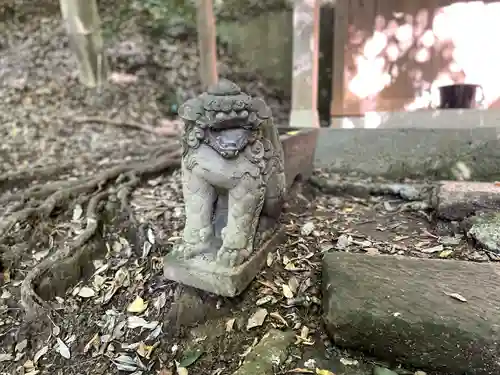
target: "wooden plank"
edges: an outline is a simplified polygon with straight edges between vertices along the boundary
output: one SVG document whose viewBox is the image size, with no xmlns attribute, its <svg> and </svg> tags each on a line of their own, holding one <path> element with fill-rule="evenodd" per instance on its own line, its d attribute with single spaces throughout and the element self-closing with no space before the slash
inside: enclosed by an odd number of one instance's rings
<svg viewBox="0 0 500 375">
<path fill-rule="evenodd" d="M 493 263 L 478 263 L 450 260 L 436 260 L 391 256 L 370 256 L 363 254 L 336 252 L 325 255 L 323 263 L 323 287 L 325 323 L 334 341 L 339 345 L 369 352 L 380 358 L 401 361 L 407 365 L 442 371 L 448 374 L 461 374 L 488 375 L 500 373 L 500 281 L 500 265 Z M 452 296 L 456 292 L 468 301 L 463 302 Z"/>
<path fill-rule="evenodd" d="M 212 0 L 199 0 L 197 7 L 197 25 L 198 45 L 200 57 L 200 71 L 201 79 L 204 89 L 216 83 L 218 78 L 217 67 L 216 27 L 215 22 L 215 18 L 213 12 L 213 4 Z"/>
</svg>

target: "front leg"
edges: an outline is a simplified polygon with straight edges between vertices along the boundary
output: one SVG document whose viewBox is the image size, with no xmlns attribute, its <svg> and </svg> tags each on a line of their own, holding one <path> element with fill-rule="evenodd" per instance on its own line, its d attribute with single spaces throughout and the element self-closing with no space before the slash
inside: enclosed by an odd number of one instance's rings
<svg viewBox="0 0 500 375">
<path fill-rule="evenodd" d="M 264 202 L 265 188 L 261 177 L 255 178 L 249 175 L 244 175 L 237 185 L 229 191 L 228 208 L 229 206 L 227 225 L 222 231 L 222 237 L 223 243 L 217 254 L 217 262 L 226 267 L 234 267 L 243 263 L 253 250 L 253 244 L 257 226 Z"/>
<path fill-rule="evenodd" d="M 182 170 L 183 174 L 182 178 L 186 220 L 183 235 L 183 243 L 175 252 L 182 253 L 183 257 L 187 259 L 203 253 L 209 251 L 212 238 L 214 234 L 213 231 L 212 218 L 216 193 L 215 188 L 206 181 L 191 170 L 187 169 L 183 164 Z"/>
</svg>

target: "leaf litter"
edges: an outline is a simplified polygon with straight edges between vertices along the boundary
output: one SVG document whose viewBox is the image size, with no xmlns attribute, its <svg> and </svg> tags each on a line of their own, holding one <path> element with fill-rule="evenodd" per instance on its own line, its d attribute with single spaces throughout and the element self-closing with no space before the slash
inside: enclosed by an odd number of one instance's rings
<svg viewBox="0 0 500 375">
<path fill-rule="evenodd" d="M 191 343 L 186 337 L 166 334 L 176 325 L 166 318 L 173 308 L 177 286 L 161 279 L 162 254 L 157 245 L 177 241 L 181 236 L 184 219 L 179 171 L 147 182 L 132 193 L 132 210 L 142 223 L 149 223 L 139 244 L 128 238 L 126 231 L 117 230 L 105 238 L 106 255 L 94 262 L 95 272 L 71 290 L 50 300 L 56 313 L 66 318 L 51 325 L 51 335 L 28 341 L 25 337 L 5 347 L 9 353 L 0 353 L 0 361 L 13 370 L 21 365 L 27 375 L 49 369 L 53 372 L 67 368 L 69 360 L 84 373 L 113 373 L 118 370 L 137 375 L 159 370 L 162 375 L 195 373 L 200 375 L 230 373 L 235 367 L 234 358 L 247 356 L 269 328 L 294 329 L 297 349 L 318 344 L 317 335 L 321 334 L 320 307 L 321 298 L 319 277 L 321 254 L 330 251 L 349 251 L 370 254 L 381 254 L 452 258 L 469 255 L 464 250 L 465 242 L 454 239 L 427 238 L 421 221 L 415 224 L 414 216 L 421 213 L 423 204 L 412 211 L 404 202 L 387 201 L 379 197 L 366 198 L 321 196 L 309 197 L 297 193 L 297 199 L 307 206 L 304 210 L 284 214 L 283 222 L 287 235 L 286 242 L 266 259 L 267 267 L 250 287 L 243 301 L 237 304 L 225 300 L 212 309 L 231 310 L 231 318 L 224 320 L 223 333 L 195 343 L 204 347 L 188 356 Z M 75 201 L 66 216 L 40 231 L 47 239 L 39 244 L 48 244 L 43 251 L 40 247 L 21 263 L 22 271 L 50 256 L 53 247 L 77 235 L 85 216 L 85 206 Z M 114 143 L 129 144 L 131 149 L 150 146 L 152 141 L 146 137 L 118 136 L 116 131 L 100 133 L 86 129 L 84 143 L 97 138 L 110 140 L 103 149 Z M 9 290 L 2 290 L 2 298 L 8 300 L 18 298 L 19 274 L 15 269 L 2 270 L 3 282 Z M 295 357 L 289 357 L 284 366 L 291 369 L 294 365 Z M 465 302 L 465 298 L 452 292 L 449 297 Z M 329 370 L 316 368 L 313 373 L 327 375 Z M 122 83 L 135 81 L 121 76 Z M 194 41 L 190 49 L 197 51 Z M 61 127 L 67 132 L 67 123 Z M 222 345 L 228 339 L 230 345 Z M 58 16 L 53 22 L 59 24 Z M 136 100 L 127 100 L 128 105 Z"/>
</svg>

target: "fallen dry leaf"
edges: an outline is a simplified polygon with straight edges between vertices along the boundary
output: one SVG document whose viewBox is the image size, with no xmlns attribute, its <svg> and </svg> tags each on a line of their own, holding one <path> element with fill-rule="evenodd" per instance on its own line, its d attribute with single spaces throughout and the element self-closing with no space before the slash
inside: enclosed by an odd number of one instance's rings
<svg viewBox="0 0 500 375">
<path fill-rule="evenodd" d="M 127 355 L 123 354 L 122 354 L 113 360 L 113 361 L 116 366 L 118 370 L 122 371 L 131 372 L 136 371 L 138 367 L 135 360 L 131 357 Z"/>
<path fill-rule="evenodd" d="M 289 287 L 292 294 L 298 293 L 297 292 L 299 286 L 299 282 L 298 279 L 294 276 L 293 276 L 289 279 L 288 284 Z"/>
<path fill-rule="evenodd" d="M 72 217 L 72 221 L 76 221 L 80 220 L 83 214 L 83 209 L 81 205 L 79 204 L 77 204 L 74 209 L 73 212 Z"/>
<path fill-rule="evenodd" d="M 94 297 L 96 293 L 95 292 L 92 288 L 88 287 L 83 287 L 78 291 L 77 295 L 82 298 L 89 298 Z"/>
<path fill-rule="evenodd" d="M 301 229 L 301 235 L 304 236 L 308 236 L 314 231 L 315 227 L 314 223 L 310 222 L 308 222 L 304 224 Z"/>
<path fill-rule="evenodd" d="M 309 369 L 303 368 L 293 368 L 295 369 L 288 370 L 287 373 L 302 374 L 313 374 L 316 372 L 314 371 Z"/>
<path fill-rule="evenodd" d="M 233 330 L 236 319 L 234 318 L 230 319 L 226 322 L 226 332 L 231 332 Z"/>
<path fill-rule="evenodd" d="M 274 261 L 274 253 L 270 252 L 269 254 L 268 252 L 266 263 L 268 267 L 271 267 Z"/>
<path fill-rule="evenodd" d="M 130 281 L 130 276 L 128 272 L 129 271 L 122 267 L 116 272 L 112 283 L 105 295 L 104 298 L 103 303 L 107 303 L 121 287 L 125 287 L 129 285 Z"/>
<path fill-rule="evenodd" d="M 89 351 L 92 346 L 97 350 L 99 349 L 99 342 L 100 342 L 98 333 L 95 333 L 94 335 L 85 346 L 83 350 L 84 355 L 85 354 Z"/>
<path fill-rule="evenodd" d="M 33 360 L 34 363 L 36 364 L 39 360 L 42 357 L 48 352 L 49 348 L 48 346 L 45 346 L 43 347 L 35 353 Z"/>
<path fill-rule="evenodd" d="M 262 326 L 268 314 L 268 311 L 264 308 L 260 308 L 248 319 L 247 326 L 247 330 L 249 330 L 256 327 Z"/>
<path fill-rule="evenodd" d="M 457 293 L 446 293 L 446 295 L 448 295 L 450 297 L 462 302 L 467 302 L 467 299 L 461 295 Z"/>
<path fill-rule="evenodd" d="M 62 357 L 66 359 L 70 359 L 71 357 L 70 351 L 67 345 L 58 337 L 56 339 L 57 344 L 56 346 L 56 350 Z"/>
<path fill-rule="evenodd" d="M 343 365 L 348 366 L 355 366 L 359 365 L 359 361 L 354 359 L 355 360 L 346 358 L 341 358 L 340 361 Z"/>
<path fill-rule="evenodd" d="M 438 245 L 433 247 L 425 249 L 420 249 L 420 251 L 424 253 L 429 254 L 440 252 L 442 252 L 444 250 L 444 246 L 442 245 Z"/>
<path fill-rule="evenodd" d="M 283 295 L 287 298 L 293 298 L 294 296 L 294 295 L 289 286 L 285 284 L 283 284 L 282 287 L 282 291 Z"/>
<path fill-rule="evenodd" d="M 283 325 L 288 326 L 288 322 L 277 312 L 272 312 L 270 315 L 270 317 L 274 318 L 280 321 Z"/>
<path fill-rule="evenodd" d="M 129 84 L 134 83 L 138 81 L 138 77 L 134 75 L 125 73 L 117 72 L 112 72 L 109 77 L 109 81 L 116 84 Z"/>
<path fill-rule="evenodd" d="M 148 305 L 142 298 L 138 296 L 127 308 L 127 311 L 131 313 L 138 313 L 138 314 L 142 313 L 147 309 Z"/>
<path fill-rule="evenodd" d="M 177 367 L 177 375 L 188 375 L 188 370 L 184 367 Z"/>
<path fill-rule="evenodd" d="M 3 353 L 1 354 L 0 355 L 0 363 L 5 362 L 11 361 L 15 358 L 14 357 L 12 354 L 8 353 Z"/>
<path fill-rule="evenodd" d="M 333 372 L 329 371 L 330 370 L 316 368 L 316 375 L 336 375 Z"/>
<path fill-rule="evenodd" d="M 167 297 L 166 294 L 166 292 L 161 293 L 154 302 L 153 305 L 155 309 L 159 311 L 160 310 L 165 306 Z"/>
</svg>

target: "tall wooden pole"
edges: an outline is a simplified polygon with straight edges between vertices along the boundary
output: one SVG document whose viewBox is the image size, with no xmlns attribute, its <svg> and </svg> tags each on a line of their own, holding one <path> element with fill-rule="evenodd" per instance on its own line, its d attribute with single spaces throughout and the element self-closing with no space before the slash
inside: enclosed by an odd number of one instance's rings
<svg viewBox="0 0 500 375">
<path fill-rule="evenodd" d="M 67 29 L 70 45 L 78 61 L 80 82 L 86 86 L 91 87 L 97 87 L 102 85 L 106 80 L 108 72 L 108 66 L 103 46 L 103 41 L 101 33 L 101 25 L 96 0 L 60 0 L 60 4 L 63 20 Z"/>
<path fill-rule="evenodd" d="M 213 12 L 213 4 L 212 0 L 197 0 L 197 25 L 198 43 L 200 58 L 200 72 L 202 84 L 205 88 L 216 83 L 218 79 L 217 68 L 216 28 L 215 19 Z"/>
<path fill-rule="evenodd" d="M 295 127 L 319 127 L 319 118 L 317 104 L 318 72 L 319 50 L 319 30 L 320 0 L 295 0 L 294 4 L 293 19 L 294 23 L 293 36 L 293 65 L 292 88 L 292 109 L 290 119 L 290 126 Z"/>
</svg>

